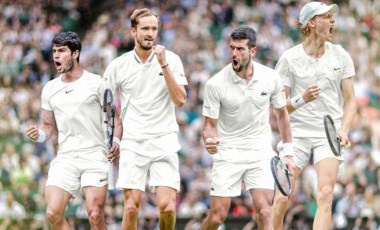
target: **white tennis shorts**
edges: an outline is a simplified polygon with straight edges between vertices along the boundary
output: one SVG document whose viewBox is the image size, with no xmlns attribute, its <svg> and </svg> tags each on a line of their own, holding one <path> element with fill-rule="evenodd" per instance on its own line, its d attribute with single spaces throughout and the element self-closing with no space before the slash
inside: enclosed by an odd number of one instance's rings
<svg viewBox="0 0 380 230">
<path fill-rule="evenodd" d="M 77 192 L 82 188 L 87 186 L 102 187 L 108 184 L 107 161 L 108 163 L 105 153 L 99 152 L 90 152 L 92 153 L 83 154 L 76 156 L 65 154 L 58 154 L 57 156 L 50 164 L 46 186 L 56 186 L 70 193 L 74 197 Z"/>
<path fill-rule="evenodd" d="M 297 167 L 301 169 L 301 170 L 313 160 L 314 165 L 320 161 L 327 158 L 336 158 L 342 164 L 344 160 L 342 156 L 335 156 L 331 150 L 328 142 L 327 138 L 323 137 L 293 137 L 292 140 L 294 148 L 294 161 Z M 313 159 L 310 158 L 313 152 Z M 340 175 L 343 172 L 339 172 Z M 342 168 L 344 167 L 339 167 Z"/>
<path fill-rule="evenodd" d="M 274 185 L 275 183 L 271 172 L 270 161 L 271 157 L 274 156 L 273 150 L 268 150 L 267 155 L 268 157 L 264 159 L 255 161 L 255 154 L 262 154 L 262 150 L 224 149 L 218 149 L 218 153 L 213 155 L 212 181 L 210 195 L 224 197 L 232 197 L 241 195 L 242 186 L 243 182 L 247 191 L 254 189 L 267 189 L 274 190 Z"/>
<path fill-rule="evenodd" d="M 179 149 L 178 139 L 176 134 L 172 133 L 151 140 L 139 141 L 123 140 L 121 143 L 121 151 L 119 163 L 119 176 L 116 185 L 117 188 L 128 189 L 138 189 L 144 192 L 148 179 L 150 188 L 154 193 L 157 186 L 164 186 L 172 188 L 178 191 L 180 190 L 179 162 L 177 152 Z"/>
</svg>

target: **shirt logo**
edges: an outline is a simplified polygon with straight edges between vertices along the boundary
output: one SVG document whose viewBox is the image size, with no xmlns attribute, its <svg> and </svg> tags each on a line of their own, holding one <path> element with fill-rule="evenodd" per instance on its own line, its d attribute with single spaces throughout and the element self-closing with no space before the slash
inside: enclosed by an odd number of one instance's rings
<svg viewBox="0 0 380 230">
<path fill-rule="evenodd" d="M 108 178 L 104 178 L 100 179 L 100 182 L 106 181 L 107 179 Z"/>
<path fill-rule="evenodd" d="M 341 69 L 341 67 L 334 67 L 334 69 L 333 67 L 334 71 Z"/>
<path fill-rule="evenodd" d="M 71 92 L 72 91 L 74 90 L 72 89 L 70 90 L 66 90 L 65 93 L 67 94 Z"/>
<path fill-rule="evenodd" d="M 261 96 L 266 96 L 267 94 L 267 92 L 261 92 Z"/>
</svg>

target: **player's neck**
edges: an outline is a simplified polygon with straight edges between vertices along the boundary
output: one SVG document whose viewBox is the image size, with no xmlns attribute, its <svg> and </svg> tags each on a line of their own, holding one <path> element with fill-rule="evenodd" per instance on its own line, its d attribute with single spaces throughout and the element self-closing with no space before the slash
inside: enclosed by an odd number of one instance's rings
<svg viewBox="0 0 380 230">
<path fill-rule="evenodd" d="M 322 57 L 325 52 L 325 41 L 319 40 L 315 38 L 310 38 L 312 37 L 305 39 L 304 43 L 303 41 L 303 46 L 305 53 L 309 56 L 314 58 L 318 58 Z"/>
<path fill-rule="evenodd" d="M 252 63 L 253 62 L 250 62 L 245 70 L 244 70 L 240 72 L 236 72 L 236 73 L 239 77 L 243 79 L 248 83 L 250 82 L 253 77 L 254 73 L 254 69 Z"/>
<path fill-rule="evenodd" d="M 63 81 L 68 83 L 69 82 L 73 82 L 79 79 L 83 74 L 84 70 L 80 67 L 76 67 L 72 69 L 72 70 L 65 73 L 63 73 L 62 81 L 63 79 Z"/>
<path fill-rule="evenodd" d="M 147 50 L 136 47 L 135 46 L 135 51 L 138 56 L 143 64 L 144 63 L 148 60 L 148 59 L 153 51 L 153 49 L 151 49 Z"/>
</svg>

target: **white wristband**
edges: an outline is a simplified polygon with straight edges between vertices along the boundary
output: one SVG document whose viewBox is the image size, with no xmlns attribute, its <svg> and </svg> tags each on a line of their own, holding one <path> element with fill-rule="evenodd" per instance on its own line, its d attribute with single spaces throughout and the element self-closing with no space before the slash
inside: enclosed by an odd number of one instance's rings
<svg viewBox="0 0 380 230">
<path fill-rule="evenodd" d="M 305 104 L 307 103 L 304 101 L 302 93 L 298 95 L 291 98 L 290 102 L 291 104 L 294 108 L 294 109 L 298 109 L 299 108 Z"/>
<path fill-rule="evenodd" d="M 290 156 L 293 157 L 294 155 L 293 144 L 291 143 L 284 143 L 283 146 L 282 150 L 279 154 L 281 159 L 282 158 L 286 156 Z"/>
<path fill-rule="evenodd" d="M 40 143 L 45 141 L 46 137 L 46 133 L 41 129 L 38 129 L 39 136 L 38 137 L 35 141 L 36 142 L 40 142 Z"/>
<path fill-rule="evenodd" d="M 113 142 L 114 142 L 120 146 L 120 142 L 121 142 L 119 138 L 115 136 L 113 138 Z"/>
</svg>

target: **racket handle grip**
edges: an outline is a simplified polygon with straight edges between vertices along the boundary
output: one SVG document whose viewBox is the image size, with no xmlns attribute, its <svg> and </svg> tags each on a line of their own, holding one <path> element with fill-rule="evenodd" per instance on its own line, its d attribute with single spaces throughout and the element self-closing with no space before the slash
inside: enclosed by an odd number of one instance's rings
<svg viewBox="0 0 380 230">
<path fill-rule="evenodd" d="M 114 171 L 113 162 L 108 162 L 108 190 L 112 190 L 115 189 L 114 176 Z"/>
</svg>

